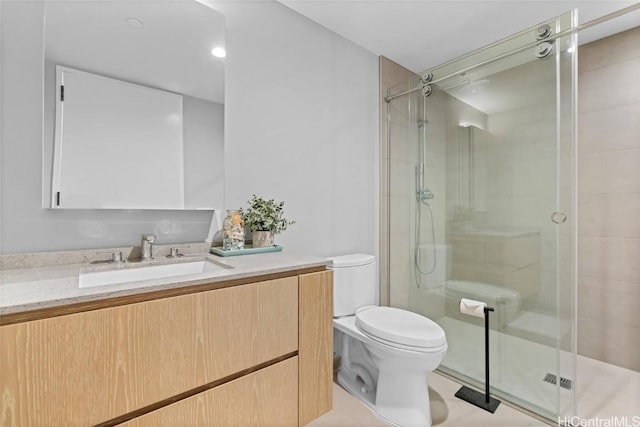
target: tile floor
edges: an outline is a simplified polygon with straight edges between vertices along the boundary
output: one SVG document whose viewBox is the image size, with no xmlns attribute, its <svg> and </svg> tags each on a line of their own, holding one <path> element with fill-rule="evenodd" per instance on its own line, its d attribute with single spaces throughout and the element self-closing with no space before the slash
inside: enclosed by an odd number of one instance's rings
<svg viewBox="0 0 640 427">
<path fill-rule="evenodd" d="M 498 427 L 547 426 L 545 423 L 516 410 L 504 404 L 500 405 L 494 415 L 455 397 L 456 391 L 460 388 L 459 384 L 437 373 L 433 373 L 430 379 L 430 397 L 433 425 L 445 427 L 476 426 Z M 378 419 L 369 409 L 339 386 L 334 383 L 334 400 L 333 409 L 308 425 L 307 427 L 389 427 L 386 423 Z"/>
<path fill-rule="evenodd" d="M 578 355 L 577 360 L 577 388 L 576 392 L 578 417 L 572 420 L 575 425 L 619 425 L 640 426 L 640 372 L 605 363 Z M 430 400 L 434 426 L 443 427 L 476 426 L 497 427 L 546 426 L 550 424 L 521 412 L 503 403 L 498 408 L 495 414 L 491 414 L 455 397 L 460 384 L 434 371 L 430 378 Z M 310 427 L 383 427 L 387 426 L 357 399 L 334 383 L 334 397 L 333 410 L 308 425 Z"/>
<path fill-rule="evenodd" d="M 601 425 L 606 425 L 604 419 L 625 418 L 626 422 L 616 424 L 612 421 L 610 425 L 619 425 L 640 426 L 640 372 L 620 367 L 593 359 L 578 355 L 577 360 L 577 377 L 578 381 L 576 390 L 577 412 L 586 426 L 587 420 L 598 418 L 602 420 Z"/>
</svg>

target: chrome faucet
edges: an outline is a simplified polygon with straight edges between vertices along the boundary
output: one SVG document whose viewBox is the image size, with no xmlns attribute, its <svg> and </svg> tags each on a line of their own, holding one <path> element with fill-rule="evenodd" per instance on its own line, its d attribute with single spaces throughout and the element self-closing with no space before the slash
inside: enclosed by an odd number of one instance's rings
<svg viewBox="0 0 640 427">
<path fill-rule="evenodd" d="M 97 264 L 112 263 L 117 265 L 121 265 L 128 261 L 123 257 L 123 255 L 122 251 L 117 251 L 115 252 L 102 252 L 99 254 L 104 254 L 108 253 L 112 256 L 111 257 L 110 259 L 103 259 L 91 261 L 91 264 Z"/>
<path fill-rule="evenodd" d="M 124 262 L 122 251 L 112 252 L 112 257 L 111 262 L 114 263 L 119 263 L 117 264 Z"/>
<path fill-rule="evenodd" d="M 165 257 L 170 258 L 174 258 L 181 257 L 184 255 L 180 253 L 179 252 L 179 248 L 175 247 L 171 247 L 173 248 L 170 248 L 170 254 Z"/>
<path fill-rule="evenodd" d="M 144 260 L 153 259 L 153 244 L 156 240 L 156 236 L 149 234 L 142 234 L 141 251 L 141 258 Z"/>
</svg>

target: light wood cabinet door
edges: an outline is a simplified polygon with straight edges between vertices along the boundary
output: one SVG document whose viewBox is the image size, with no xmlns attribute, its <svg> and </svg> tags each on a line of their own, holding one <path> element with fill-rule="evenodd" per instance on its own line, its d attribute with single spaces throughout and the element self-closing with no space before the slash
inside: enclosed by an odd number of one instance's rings
<svg viewBox="0 0 640 427">
<path fill-rule="evenodd" d="M 265 362 L 296 351 L 298 347 L 298 278 L 286 278 L 116 307 L 4 326 L 0 328 L 0 424 L 8 426 L 69 426 L 97 424 L 136 410 Z"/>
<path fill-rule="evenodd" d="M 293 427 L 298 425 L 298 357 L 293 357 L 232 381 L 121 424 L 122 427 L 174 427 L 178 426 L 203 427 Z"/>
<path fill-rule="evenodd" d="M 299 357 L 300 361 L 299 378 L 299 426 L 307 424 L 332 408 L 333 390 L 332 382 L 333 375 L 333 271 L 323 271 L 299 276 Z"/>
</svg>

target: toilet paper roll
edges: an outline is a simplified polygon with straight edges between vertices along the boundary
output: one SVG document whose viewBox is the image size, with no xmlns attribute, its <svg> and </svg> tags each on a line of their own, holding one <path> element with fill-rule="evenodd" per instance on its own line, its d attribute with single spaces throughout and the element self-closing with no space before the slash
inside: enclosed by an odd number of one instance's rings
<svg viewBox="0 0 640 427">
<path fill-rule="evenodd" d="M 461 313 L 484 318 L 484 309 L 487 305 L 486 303 L 479 301 L 463 298 L 460 301 L 460 309 Z"/>
</svg>

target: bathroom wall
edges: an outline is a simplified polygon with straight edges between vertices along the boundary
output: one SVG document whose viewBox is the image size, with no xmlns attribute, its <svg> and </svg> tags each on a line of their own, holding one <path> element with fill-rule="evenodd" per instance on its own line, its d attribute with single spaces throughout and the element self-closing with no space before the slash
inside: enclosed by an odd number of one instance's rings
<svg viewBox="0 0 640 427">
<path fill-rule="evenodd" d="M 285 216 L 297 223 L 276 238 L 276 243 L 284 246 L 286 251 L 297 251 L 324 256 L 354 252 L 378 254 L 378 139 L 378 65 L 376 56 L 277 2 L 221 2 L 219 9 L 227 18 L 226 145 L 226 205 L 230 208 L 245 206 L 252 194 L 285 201 Z"/>
<path fill-rule="evenodd" d="M 423 108 L 423 95 L 418 92 L 396 98 L 389 103 L 383 102 L 388 90 L 392 87 L 392 94 L 417 86 L 416 74 L 385 58 L 380 57 L 380 75 L 382 159 L 381 165 L 382 198 L 389 201 L 382 206 L 381 239 L 385 240 L 389 251 L 386 265 L 382 264 L 381 275 L 383 295 L 388 293 L 390 306 L 409 309 L 436 319 L 444 313 L 444 302 L 441 290 L 446 272 L 442 271 L 442 280 L 437 280 L 441 268 L 446 267 L 445 232 L 445 169 L 444 165 L 445 141 L 444 111 L 434 106 L 441 103 L 443 94 L 435 92 L 431 97 L 432 102 L 425 115 Z M 429 201 L 432 206 L 436 247 L 438 251 L 437 271 L 422 276 L 414 269 L 414 259 L 416 212 L 415 206 L 416 168 L 419 162 L 419 145 L 423 138 L 427 139 L 426 174 L 425 184 L 435 193 L 435 198 Z M 425 205 L 421 207 L 421 230 L 420 243 L 422 247 L 420 264 L 428 271 L 433 260 L 434 237 L 431 232 L 431 213 Z M 426 118 L 428 122 L 427 128 L 419 127 L 418 120 Z M 387 130 L 387 113 L 391 119 Z M 420 280 L 420 288 L 415 284 Z"/>
<path fill-rule="evenodd" d="M 628 368 L 640 371 L 640 120 L 640 27 L 584 45 L 579 48 L 579 104 L 578 287 L 578 350 L 580 354 Z"/>
<path fill-rule="evenodd" d="M 580 46 L 578 54 L 579 73 L 578 80 L 578 228 L 578 354 L 640 371 L 640 233 L 640 127 L 635 117 L 640 117 L 640 86 L 637 79 L 640 70 L 640 28 Z M 522 229 L 539 227 L 539 251 L 529 249 L 530 245 L 520 245 L 510 251 L 511 258 L 540 254 L 538 262 L 526 261 L 532 265 L 509 272 L 504 267 L 487 269 L 487 277 L 477 276 L 490 283 L 500 283 L 500 278 L 489 278 L 503 272 L 514 281 L 537 292 L 525 300 L 524 309 L 553 315 L 559 309 L 560 323 L 544 330 L 541 323 L 533 326 L 536 333 L 532 338 L 554 337 L 559 330 L 563 337 L 562 345 L 569 349 L 572 295 L 570 286 L 560 286 L 560 295 L 556 291 L 556 257 L 568 260 L 568 253 L 556 251 L 558 236 L 562 248 L 569 248 L 563 226 L 557 237 L 554 223 L 538 221 L 554 210 L 555 195 L 546 192 L 555 189 L 556 172 L 554 110 L 534 108 L 490 115 L 487 121 L 492 140 L 485 141 L 488 166 L 486 197 L 486 221 L 489 226 Z M 534 62 L 507 72 L 493 80 L 496 87 L 498 78 L 509 79 L 515 76 L 530 85 L 519 92 L 524 96 L 555 96 L 554 70 L 543 71 L 544 62 Z M 454 277 L 461 277 L 455 262 L 461 258 L 479 260 L 491 253 L 469 241 L 462 254 L 454 252 Z M 571 157 L 565 146 L 561 150 L 561 162 L 568 162 Z M 561 273 L 565 273 L 571 262 L 561 262 Z M 569 163 L 562 163 L 561 173 L 570 172 Z M 560 196 L 566 199 L 567 189 L 561 187 Z M 572 215 L 568 211 L 569 225 Z"/>
<path fill-rule="evenodd" d="M 378 143 L 377 134 L 377 57 L 276 2 L 222 2 L 216 6 L 227 18 L 227 69 L 225 117 L 226 207 L 236 208 L 245 204 L 253 193 L 286 201 L 285 212 L 298 222 L 276 240 L 288 250 L 324 255 L 359 251 L 377 254 L 378 199 L 377 182 Z M 77 211 L 45 210 L 41 208 L 41 190 L 42 110 L 34 107 L 42 103 L 42 2 L 3 2 L 1 6 L 2 28 L 2 90 L 1 253 L 15 253 L 137 245 L 141 233 L 157 233 L 159 243 L 203 241 L 209 229 L 211 212 L 189 211 Z M 150 167 L 148 173 L 162 173 Z"/>
<path fill-rule="evenodd" d="M 396 239 L 392 238 L 389 233 L 399 227 L 405 228 L 408 234 L 408 225 L 399 220 L 397 215 L 391 216 L 392 199 L 389 194 L 393 191 L 390 186 L 389 177 L 391 166 L 391 148 L 389 138 L 390 134 L 387 117 L 395 103 L 387 103 L 383 100 L 390 88 L 409 81 L 416 76 L 413 72 L 382 56 L 379 59 L 379 91 L 380 121 L 379 131 L 380 137 L 380 190 L 381 195 L 380 214 L 380 300 L 381 304 L 397 307 L 408 307 L 408 286 L 390 286 L 390 282 L 396 283 L 403 278 L 395 277 L 400 271 L 408 271 L 408 259 L 402 260 L 401 256 L 396 255 L 397 249 Z M 391 138 L 394 143 L 394 151 L 401 144 L 405 151 L 407 146 L 406 137 L 396 133 L 405 128 L 401 123 L 410 119 L 407 115 L 403 120 L 396 120 L 399 126 L 394 126 L 395 130 Z M 408 112 L 408 110 L 400 107 L 395 109 L 396 114 Z M 391 220 L 395 221 L 394 225 L 390 224 Z M 408 274 L 405 279 L 408 283 Z M 400 144 L 395 144 L 397 139 Z M 390 275 L 394 275 L 391 281 Z"/>
<path fill-rule="evenodd" d="M 42 182 L 42 139 L 43 113 L 42 109 L 43 83 L 43 42 L 42 38 L 43 2 L 2 1 L 0 5 L 2 22 L 0 38 L 2 55 L 1 70 L 2 133 L 1 146 L 1 172 L 0 250 L 2 254 L 139 245 L 140 233 L 157 233 L 159 243 L 204 241 L 208 231 L 211 218 L 211 211 L 144 211 L 122 210 L 47 210 L 41 208 Z M 148 166 L 145 173 L 161 173 Z M 114 171 L 114 184 L 127 185 L 117 181 L 117 171 Z"/>
<path fill-rule="evenodd" d="M 426 127 L 421 127 L 419 121 L 415 121 L 410 125 L 415 136 L 408 147 L 409 157 L 408 168 L 404 170 L 406 183 L 403 192 L 407 202 L 404 206 L 407 212 L 409 236 L 409 242 L 405 243 L 403 256 L 407 258 L 408 268 L 405 273 L 408 277 L 397 285 L 408 287 L 409 309 L 435 320 L 445 315 L 446 303 L 444 285 L 450 274 L 450 265 L 449 260 L 450 248 L 446 239 L 446 209 L 448 201 L 447 191 L 446 160 L 447 141 L 446 108 L 440 108 L 447 104 L 447 94 L 433 87 L 433 91 L 426 100 L 421 91 L 415 92 L 411 96 L 416 104 L 424 107 L 415 109 L 419 115 L 418 120 L 426 119 Z M 426 142 L 425 180 L 423 185 L 433 192 L 433 198 L 419 204 L 416 199 L 416 174 L 421 161 L 420 146 Z M 421 269 L 416 268 L 416 247 L 418 265 Z M 416 232 L 419 225 L 420 231 Z"/>
<path fill-rule="evenodd" d="M 556 90 L 556 62 L 554 58 L 534 59 L 517 67 L 492 76 L 492 85 L 496 87 L 509 87 L 510 82 L 518 82 L 518 99 L 512 99 L 507 110 L 488 115 L 486 154 L 487 161 L 486 220 L 488 227 L 496 229 L 513 229 L 521 233 L 529 233 L 525 239 L 507 238 L 511 261 L 506 255 L 498 267 L 489 263 L 489 268 L 497 273 L 506 284 L 520 292 L 525 309 L 545 314 L 555 319 L 559 303 L 571 308 L 571 295 L 561 294 L 559 301 L 557 290 L 558 234 L 570 231 L 569 223 L 559 226 L 550 220 L 550 214 L 557 209 L 556 183 L 566 178 L 556 173 L 557 157 L 557 112 L 555 108 Z M 555 327 L 544 330 L 538 326 L 539 336 L 554 339 L 557 334 Z M 571 329 L 568 321 L 560 320 L 563 337 Z M 562 66 L 566 68 L 569 56 L 563 55 Z M 571 289 L 570 282 L 566 289 Z"/>
</svg>

